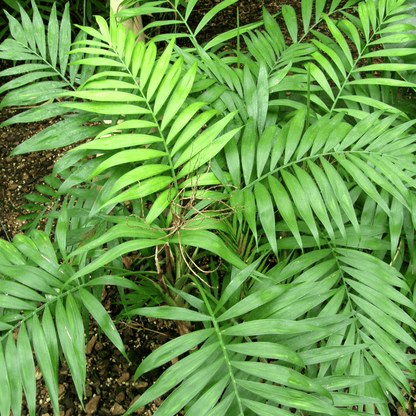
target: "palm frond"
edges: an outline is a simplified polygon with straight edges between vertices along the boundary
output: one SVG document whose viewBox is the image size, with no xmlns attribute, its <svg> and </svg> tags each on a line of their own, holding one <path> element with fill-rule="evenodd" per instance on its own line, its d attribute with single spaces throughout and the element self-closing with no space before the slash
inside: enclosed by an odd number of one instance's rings
<svg viewBox="0 0 416 416">
<path fill-rule="evenodd" d="M 13 38 L 6 39 L 0 47 L 0 57 L 4 59 L 31 61 L 2 71 L 0 76 L 25 74 L 3 85 L 0 91 L 4 92 L 9 91 L 2 101 L 1 106 L 32 106 L 34 107 L 17 115 L 6 121 L 3 126 L 15 123 L 38 121 L 65 114 L 67 110 L 55 101 L 67 88 L 76 89 L 76 85 L 91 75 L 90 71 L 84 70 L 78 73 L 79 66 L 68 67 L 68 61 L 71 63 L 83 56 L 72 55 L 70 60 L 68 53 L 71 47 L 71 28 L 68 3 L 65 8 L 60 25 L 57 19 L 56 4 L 52 7 L 47 31 L 39 14 L 36 4 L 33 4 L 33 22 L 21 7 L 21 23 L 8 13 L 10 30 Z M 100 130 L 100 126 L 79 127 L 92 119 L 82 114 L 78 114 L 51 126 L 16 148 L 12 154 L 17 154 L 65 146 L 96 135 Z M 57 139 L 60 130 L 69 128 L 73 130 L 75 134 Z M 76 41 L 86 40 L 84 35 L 81 31 Z M 32 82 L 47 78 L 41 82 Z"/>
</svg>

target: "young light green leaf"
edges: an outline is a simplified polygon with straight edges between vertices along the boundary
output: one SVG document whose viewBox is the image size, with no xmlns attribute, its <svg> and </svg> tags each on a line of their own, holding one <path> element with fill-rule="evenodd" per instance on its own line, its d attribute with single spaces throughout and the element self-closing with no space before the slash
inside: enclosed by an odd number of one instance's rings
<svg viewBox="0 0 416 416">
<path fill-rule="evenodd" d="M 242 380 L 237 380 L 236 383 L 253 394 L 257 395 L 275 403 L 294 408 L 305 410 L 305 412 L 314 412 L 327 415 L 332 415 L 336 416 L 341 414 L 338 409 L 325 401 L 319 399 L 314 396 L 305 394 L 306 393 L 300 394 L 299 391 L 258 382 Z"/>
<path fill-rule="evenodd" d="M 342 34 L 336 26 L 334 22 L 325 14 L 324 13 L 323 17 L 331 33 L 334 37 L 338 44 L 341 48 L 351 67 L 353 67 L 353 59 L 351 54 L 351 50 Z"/>
<path fill-rule="evenodd" d="M 266 164 L 270 157 L 271 147 L 272 149 L 273 142 L 278 131 L 278 126 L 273 125 L 267 127 L 262 134 L 259 140 L 257 148 L 257 157 L 256 161 L 257 173 L 257 177 L 260 177 L 266 165 Z"/>
<path fill-rule="evenodd" d="M 15 282 L 1 279 L 0 282 L 0 292 L 5 293 L 3 294 L 14 296 L 17 298 L 21 299 L 34 300 L 40 302 L 46 302 L 45 297 L 33 290 L 25 286 Z"/>
<path fill-rule="evenodd" d="M 334 68 L 324 55 L 319 52 L 315 52 L 311 54 L 314 59 L 319 65 L 327 74 L 329 78 L 333 81 L 338 88 L 341 89 L 341 83 L 337 73 Z"/>
<path fill-rule="evenodd" d="M 102 39 L 109 44 L 111 44 L 111 37 L 108 25 L 106 21 L 102 16 L 98 15 L 96 15 L 96 20 L 99 27 L 102 35 Z"/>
<path fill-rule="evenodd" d="M 206 146 L 202 154 L 198 154 L 192 157 L 185 165 L 179 173 L 175 179 L 180 179 L 199 168 L 199 167 L 212 160 L 226 145 L 236 135 L 237 135 L 241 128 L 237 128 L 230 131 L 216 139 L 211 145 Z M 233 112 L 231 116 L 234 116 Z"/>
<path fill-rule="evenodd" d="M 33 344 L 39 366 L 42 372 L 43 377 L 48 388 L 49 393 L 54 411 L 59 413 L 58 396 L 58 367 L 53 365 L 53 361 L 51 361 L 51 351 L 48 347 L 48 339 L 43 332 L 37 316 L 35 313 L 32 319 L 32 328 Z M 53 327 L 53 331 L 55 335 L 55 330 Z"/>
<path fill-rule="evenodd" d="M 143 61 L 143 57 L 145 53 L 145 47 L 144 42 L 137 42 L 133 50 L 131 64 L 131 71 L 134 78 L 135 80 L 136 78 L 139 70 L 141 66 Z"/>
<path fill-rule="evenodd" d="M 86 362 L 84 363 L 80 362 L 79 357 L 79 351 L 76 351 L 76 345 L 74 345 L 75 339 L 75 335 L 71 329 L 74 325 L 70 321 L 61 299 L 58 298 L 56 309 L 56 326 L 63 352 L 68 363 L 79 399 L 82 400 L 83 392 L 85 389 L 85 380 L 82 376 L 86 371 Z M 84 336 L 81 340 L 84 346 Z M 81 329 L 84 327 L 81 324 Z"/>
<path fill-rule="evenodd" d="M 144 198 L 145 196 L 153 194 L 163 189 L 171 184 L 174 180 L 172 177 L 159 175 L 159 176 L 151 178 L 132 186 L 127 190 L 119 195 L 115 196 L 104 203 L 103 207 L 114 204 L 134 199 Z"/>
<path fill-rule="evenodd" d="M 282 8 L 282 14 L 290 36 L 294 44 L 298 42 L 298 29 L 296 13 L 292 6 L 287 5 L 283 5 Z"/>
<path fill-rule="evenodd" d="M 183 63 L 183 57 L 179 57 L 169 70 L 166 75 L 161 84 L 158 92 L 156 96 L 154 107 L 154 112 L 158 113 L 160 110 L 166 103 L 169 96 L 177 84 L 179 80 L 182 73 Z M 175 126 L 174 133 L 177 134 L 176 128 L 178 124 L 175 123 L 180 123 L 180 115 L 178 115 L 171 129 L 172 130 Z M 169 133 L 170 140 L 172 138 Z M 181 114 L 187 110 L 185 109 Z M 198 103 L 192 103 L 195 105 Z M 192 108 L 192 104 L 189 106 Z"/>
<path fill-rule="evenodd" d="M 241 258 L 229 249 L 222 239 L 212 232 L 205 230 L 182 230 L 180 234 L 181 243 L 183 244 L 201 248 L 210 251 L 236 267 L 243 270 L 247 265 L 240 259 Z M 174 242 L 175 239 L 171 238 Z"/>
<path fill-rule="evenodd" d="M 135 380 L 143 374 L 150 371 L 191 350 L 198 345 L 205 341 L 208 337 L 214 333 L 214 328 L 207 328 L 186 334 L 176 338 L 163 345 L 148 356 L 141 362 L 135 373 Z"/>
<path fill-rule="evenodd" d="M 293 234 L 300 248 L 304 246 L 300 235 L 298 226 L 297 221 L 291 200 L 286 190 L 280 182 L 273 176 L 269 174 L 268 179 L 269 185 L 276 205 L 280 214 L 283 218 L 285 222 L 288 226 L 290 230 Z"/>
<path fill-rule="evenodd" d="M 48 50 L 51 61 L 52 67 L 56 67 L 58 55 L 59 41 L 59 26 L 57 18 L 56 9 L 56 3 L 54 3 L 52 7 L 51 13 L 49 18 L 48 27 L 47 37 L 48 45 Z"/>
<path fill-rule="evenodd" d="M 135 45 L 135 40 L 134 31 L 130 30 L 127 35 L 125 46 L 124 61 L 126 66 L 129 67 L 131 62 L 133 52 Z"/>
<path fill-rule="evenodd" d="M 6 370 L 8 374 L 10 391 L 11 402 L 11 406 L 12 414 L 20 416 L 21 415 L 22 399 L 22 389 L 20 369 L 19 360 L 17 349 L 13 337 L 9 333 L 5 346 L 5 354 Z"/>
<path fill-rule="evenodd" d="M 331 394 L 319 384 L 315 381 L 301 374 L 295 370 L 275 364 L 271 366 L 267 363 L 261 362 L 239 361 L 231 361 L 232 366 L 255 377 L 267 380 L 277 384 L 286 386 L 290 388 L 296 386 L 296 389 L 312 393 L 316 393 L 326 397 L 332 401 Z"/>
<path fill-rule="evenodd" d="M 296 112 L 296 114 L 291 121 L 289 130 L 287 134 L 288 140 L 287 138 L 285 149 L 285 153 L 284 164 L 288 164 L 289 161 L 295 152 L 300 141 L 302 136 L 306 119 L 307 110 L 306 107 L 302 107 L 301 109 Z"/>
<path fill-rule="evenodd" d="M 132 315 L 142 315 L 155 318 L 162 319 L 169 319 L 183 321 L 211 321 L 211 317 L 202 313 L 194 311 L 187 309 L 176 307 L 161 307 L 149 308 L 145 307 L 131 310 L 130 313 Z"/>
<path fill-rule="evenodd" d="M 218 343 L 214 343 L 189 355 L 167 370 L 159 378 L 156 383 L 151 386 L 128 410 L 125 414 L 126 416 L 155 399 L 159 397 L 177 385 L 183 380 L 194 373 L 200 366 L 204 364 L 219 347 Z"/>
<path fill-rule="evenodd" d="M 135 250 L 140 250 L 144 248 L 153 247 L 161 244 L 159 240 L 141 239 L 137 240 L 129 241 L 125 242 L 116 246 L 98 258 L 87 266 L 81 269 L 67 280 L 63 288 L 80 277 L 90 273 L 98 269 L 104 265 L 108 263 L 122 255 Z M 79 253 L 75 252 L 71 253 L 73 256 Z"/>
<path fill-rule="evenodd" d="M 305 0 L 301 1 L 301 9 L 302 19 L 304 31 L 305 34 L 308 33 L 310 24 L 313 6 L 313 0 Z"/>
<path fill-rule="evenodd" d="M 258 266 L 262 258 L 259 258 L 254 262 L 246 267 L 234 276 L 225 289 L 222 293 L 221 297 L 213 313 L 215 315 L 230 298 L 241 286 L 250 276 Z"/>
<path fill-rule="evenodd" d="M 164 51 L 162 55 L 159 59 L 153 71 L 153 73 L 150 79 L 147 94 L 147 100 L 150 101 L 158 87 L 167 70 L 169 65 L 174 44 L 174 40 L 173 38 Z M 143 68 L 142 71 L 143 74 Z"/>
<path fill-rule="evenodd" d="M 359 237 L 361 236 L 361 231 L 353 206 L 350 194 L 349 193 L 344 182 L 341 178 L 339 174 L 331 164 L 327 160 L 320 156 L 320 160 L 330 183 L 332 187 L 332 189 L 338 200 L 339 204 L 342 208 L 353 225 Z"/>
<path fill-rule="evenodd" d="M 356 27 L 353 23 L 346 19 L 345 19 L 340 22 L 342 22 L 341 26 L 343 31 L 349 36 L 351 37 L 357 49 L 358 53 L 361 53 L 361 45 L 362 41 L 359 33 Z"/>
<path fill-rule="evenodd" d="M 245 185 L 249 185 L 251 182 L 251 178 L 254 166 L 258 137 L 253 117 L 250 117 L 247 122 L 241 139 L 241 163 Z"/>
<path fill-rule="evenodd" d="M 129 185 L 133 184 L 151 177 L 159 175 L 164 172 L 165 172 L 171 168 L 167 165 L 159 164 L 151 164 L 147 165 L 140 166 L 129 171 L 123 175 L 116 181 L 107 196 L 110 197 L 119 190 L 124 188 Z M 174 198 L 174 192 L 172 189 L 171 192 L 172 198 Z M 156 201 L 152 206 L 151 210 L 156 208 L 154 208 Z M 148 224 L 152 223 L 147 220 Z"/>
<path fill-rule="evenodd" d="M 315 80 L 322 88 L 325 92 L 331 99 L 331 100 L 335 101 L 335 97 L 334 96 L 330 85 L 328 82 L 327 78 L 323 72 L 314 64 L 310 62 L 308 64 L 308 68 L 310 71 L 311 76 L 312 76 Z"/>
<path fill-rule="evenodd" d="M 198 0 L 189 0 L 186 5 L 185 21 L 187 21 L 192 11 L 197 3 Z"/>
<path fill-rule="evenodd" d="M 274 253 L 277 254 L 277 243 L 276 236 L 275 219 L 274 210 L 271 198 L 269 193 L 265 186 L 258 182 L 254 186 L 254 192 L 257 204 L 258 212 L 259 217 L 268 241 Z"/>
<path fill-rule="evenodd" d="M 59 34 L 59 61 L 61 73 L 65 75 L 69 56 L 68 54 L 70 50 L 71 40 L 71 26 L 69 10 L 69 2 L 66 2 L 63 14 Z"/>
<path fill-rule="evenodd" d="M 174 117 L 178 112 L 183 103 L 186 99 L 193 85 L 198 65 L 196 61 L 188 71 L 176 87 L 167 104 L 166 108 L 162 122 L 161 129 L 164 130 Z"/>
<path fill-rule="evenodd" d="M 157 50 L 156 46 L 154 42 L 150 42 L 146 47 L 141 68 L 140 75 L 139 80 L 140 78 L 140 87 L 143 91 L 149 78 L 152 72 L 154 73 L 153 67 L 156 59 Z"/>
<path fill-rule="evenodd" d="M 11 34 L 16 41 L 22 45 L 26 47 L 27 45 L 27 39 L 21 24 L 20 23 L 16 18 L 9 14 L 7 10 L 5 10 L 5 12 L 9 22 L 9 29 Z"/>
<path fill-rule="evenodd" d="M 234 305 L 225 312 L 218 317 L 217 320 L 219 322 L 231 319 L 244 314 L 253 310 L 273 300 L 287 290 L 287 286 L 283 285 L 279 285 L 275 286 L 270 286 L 263 290 L 259 290 L 249 295 L 239 302 Z"/>
<path fill-rule="evenodd" d="M 243 397 L 241 400 L 244 405 L 251 410 L 258 416 L 290 416 L 294 414 L 280 408 L 273 404 L 265 404 L 261 402 L 248 399 Z M 271 403 L 273 402 L 268 402 Z"/>
<path fill-rule="evenodd" d="M 185 126 L 192 118 L 205 104 L 201 102 L 194 102 L 182 111 L 176 118 L 169 132 L 167 139 L 167 144 L 169 144 Z M 156 107 L 155 110 L 157 113 Z"/>
<path fill-rule="evenodd" d="M 313 176 L 314 177 L 323 197 L 326 207 L 331 215 L 332 219 L 334 220 L 344 239 L 346 238 L 346 234 L 345 227 L 337 200 L 326 175 L 324 173 L 317 165 L 309 160 L 306 160 Z"/>
<path fill-rule="evenodd" d="M 313 38 L 312 42 L 316 47 L 327 55 L 328 55 L 331 60 L 335 65 L 340 72 L 341 76 L 344 77 L 346 76 L 346 69 L 341 59 L 337 54 L 330 46 L 318 41 L 314 39 Z"/>
<path fill-rule="evenodd" d="M 45 31 L 45 27 L 41 16 L 34 0 L 31 1 L 33 13 L 33 24 L 35 39 L 41 55 L 46 61 L 46 50 Z"/>
<path fill-rule="evenodd" d="M 356 166 L 348 160 L 338 156 L 339 155 L 334 154 L 335 159 L 339 162 L 354 179 L 357 184 L 372 198 L 376 201 L 379 206 L 385 211 L 387 215 L 390 215 L 390 210 L 385 201 L 380 195 L 377 190 L 365 174 Z"/>
<path fill-rule="evenodd" d="M 0 380 L 2 387 L 2 393 L 0 396 L 0 413 L 3 414 L 8 415 L 10 412 L 11 403 L 11 399 L 10 382 L 6 365 L 5 354 L 3 348 L 3 343 L 0 342 Z"/>
<path fill-rule="evenodd" d="M 263 7 L 263 19 L 265 27 L 267 31 L 273 40 L 276 44 L 280 53 L 286 48 L 285 41 L 283 35 L 279 26 L 275 20 L 266 9 L 267 8 Z"/>
<path fill-rule="evenodd" d="M 294 165 L 294 169 L 298 179 L 303 189 L 304 193 L 308 196 L 309 202 L 313 210 L 324 226 L 329 235 L 334 242 L 335 240 L 335 235 L 324 203 L 322 199 L 321 195 L 317 186 L 311 177 L 304 170 L 300 168 L 296 165 Z"/>
<path fill-rule="evenodd" d="M 249 117 L 252 117 L 256 124 L 258 117 L 258 98 L 256 86 L 253 76 L 247 66 L 245 64 L 243 71 L 243 82 L 244 94 L 246 98 L 247 113 Z"/>
<path fill-rule="evenodd" d="M 269 107 L 269 90 L 268 83 L 269 85 L 268 76 L 268 72 L 265 64 L 261 63 L 258 77 L 257 86 L 257 101 L 258 105 L 257 128 L 260 135 L 264 130 L 267 115 Z"/>
<path fill-rule="evenodd" d="M 35 373 L 35 365 L 34 365 L 32 349 L 24 322 L 22 322 L 19 329 L 19 335 L 17 341 L 17 348 L 20 372 L 21 372 L 21 378 L 30 414 L 35 414 L 36 388 L 36 380 L 33 376 Z"/>
<path fill-rule="evenodd" d="M 42 326 L 44 337 L 46 344 L 52 369 L 52 374 L 57 380 L 59 367 L 59 352 L 57 335 L 55 325 L 48 305 L 45 305 L 45 309 L 42 318 Z M 48 385 L 48 380 L 45 377 L 47 385 Z M 39 337 L 42 337 L 42 334 L 39 334 Z"/>
<path fill-rule="evenodd" d="M 237 112 L 237 110 L 220 119 L 202 132 L 196 139 L 189 144 L 187 148 L 183 150 L 179 158 L 175 161 L 174 168 L 176 169 L 184 163 L 191 159 L 197 159 L 198 162 L 203 159 L 206 161 L 211 159 L 216 154 L 214 151 L 215 142 L 221 139 L 216 137 L 228 125 Z M 177 152 L 185 143 L 185 139 L 190 135 L 188 134 L 183 136 L 181 135 L 179 143 L 175 145 L 172 151 Z M 206 116 L 201 115 L 201 118 L 197 118 L 198 122 L 194 124 L 189 124 L 192 126 L 197 126 L 205 119 L 209 119 L 215 114 L 209 112 Z M 206 154 L 212 155 L 207 160 Z M 202 150 L 205 150 L 205 154 L 201 155 Z M 222 137 L 227 136 L 230 132 L 223 136 Z M 192 128 L 191 133 L 195 130 Z M 192 168 L 196 170 L 196 167 Z M 203 161 L 200 165 L 204 163 Z"/>
<path fill-rule="evenodd" d="M 271 359 L 282 360 L 295 365 L 303 368 L 305 365 L 300 355 L 291 349 L 281 344 L 268 342 L 249 342 L 242 344 L 228 344 L 226 347 L 227 350 L 230 350 L 244 355 Z"/>
<path fill-rule="evenodd" d="M 360 4 L 358 4 L 358 14 L 360 18 L 361 27 L 363 28 L 363 32 L 365 37 L 365 39 L 368 43 L 369 39 L 370 33 L 370 20 L 368 14 L 367 5 L 364 3 Z"/>
<path fill-rule="evenodd" d="M 218 372 L 225 363 L 222 357 L 212 361 L 206 365 L 198 372 L 187 378 L 162 404 L 158 410 L 160 412 L 160 416 L 174 416 L 195 397 L 198 393 L 202 391 L 211 380 Z M 229 373 L 225 377 L 228 381 L 229 377 Z"/>
<path fill-rule="evenodd" d="M 21 17 L 22 24 L 24 32 L 30 48 L 33 52 L 37 54 L 36 44 L 34 30 L 33 25 L 28 15 L 19 2 L 19 9 Z"/>
<path fill-rule="evenodd" d="M 95 102 L 73 102 L 67 103 L 60 104 L 65 107 L 79 109 L 79 110 L 91 112 L 108 115 L 121 114 L 149 114 L 150 110 L 134 105 L 121 103 Z M 49 94 L 55 97 L 58 95 L 53 91 Z"/>
<path fill-rule="evenodd" d="M 228 7 L 236 2 L 238 0 L 225 0 L 218 4 L 207 13 L 205 14 L 203 18 L 198 25 L 194 32 L 194 36 L 195 36 L 207 25 L 210 20 L 222 10 Z"/>
<path fill-rule="evenodd" d="M 175 190 L 171 188 L 165 190 L 159 194 L 156 200 L 153 204 L 146 217 L 146 221 L 149 225 L 153 223 L 172 202 L 177 194 Z M 166 170 L 170 168 L 167 165 Z M 149 165 L 144 166 L 146 169 Z"/>
<path fill-rule="evenodd" d="M 104 130 L 97 134 L 96 139 L 108 135 L 113 132 L 119 130 L 129 130 L 127 131 L 138 129 L 148 129 L 157 128 L 157 124 L 153 122 L 145 120 L 126 120 L 128 121 L 123 121 L 119 124 L 110 127 Z"/>
<path fill-rule="evenodd" d="M 243 215 L 248 224 L 250 229 L 254 236 L 257 243 L 257 237 L 256 214 L 256 204 L 254 195 L 251 189 L 247 188 L 243 190 L 243 202 L 240 207 L 237 203 L 236 207 L 241 209 L 242 206 L 243 210 Z"/>
<path fill-rule="evenodd" d="M 4 295 L 0 295 L 0 307 L 9 309 L 24 310 L 36 310 L 36 306 L 33 303 L 24 301 L 19 299 L 12 296 Z"/>
<path fill-rule="evenodd" d="M 394 339 L 398 339 L 404 342 L 409 345 L 416 345 L 416 342 L 409 335 L 399 324 L 397 321 L 387 314 L 381 309 L 375 306 L 371 303 L 365 300 L 360 297 L 351 294 L 351 296 L 354 301 L 364 312 L 370 316 L 374 323 L 382 328 L 391 335 Z M 387 349 L 388 347 L 386 344 L 385 346 Z"/>
<path fill-rule="evenodd" d="M 186 144 L 197 134 L 201 131 L 201 128 L 205 126 L 209 121 L 213 117 L 219 113 L 215 110 L 209 110 L 200 114 L 193 119 L 183 130 L 183 131 L 177 139 L 171 151 L 171 156 L 173 156 Z M 199 148 L 198 143 L 205 141 L 205 137 L 211 137 L 212 141 L 214 138 L 215 131 L 219 131 L 221 124 L 217 124 L 218 127 L 208 128 L 202 133 L 198 139 L 192 141 L 192 145 L 183 152 L 190 155 L 197 153 Z M 181 160 L 185 160 L 183 157 Z M 182 111 L 185 112 L 186 110 Z"/>
<path fill-rule="evenodd" d="M 126 150 L 120 151 L 104 161 L 90 174 L 90 179 L 98 175 L 102 172 L 111 167 L 119 165 L 123 163 L 130 163 L 134 162 L 161 158 L 166 155 L 165 153 L 157 150 L 149 149 L 136 149 L 132 150 Z"/>
</svg>

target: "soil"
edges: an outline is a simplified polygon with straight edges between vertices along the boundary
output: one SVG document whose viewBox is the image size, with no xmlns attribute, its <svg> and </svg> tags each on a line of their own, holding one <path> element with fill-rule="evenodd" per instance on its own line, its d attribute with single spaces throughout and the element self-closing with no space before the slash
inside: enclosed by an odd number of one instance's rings
<svg viewBox="0 0 416 416">
<path fill-rule="evenodd" d="M 59 378 L 60 416 L 95 414 L 102 416 L 123 414 L 135 399 L 146 391 L 158 378 L 168 365 L 144 375 L 138 380 L 134 382 L 134 374 L 141 361 L 164 343 L 180 335 L 179 331 L 175 323 L 168 321 L 136 317 L 130 322 L 120 322 L 115 325 L 123 340 L 130 362 L 128 362 L 105 336 L 99 332 L 96 322 L 92 319 L 90 321 L 88 342 L 86 348 L 87 368 L 86 396 L 83 402 L 84 409 L 79 401 L 68 369 L 64 362 L 60 369 Z M 54 164 L 69 148 L 55 149 L 17 156 L 9 157 L 10 152 L 17 146 L 59 119 L 59 118 L 27 124 L 17 124 L 0 128 L 0 238 L 12 240 L 15 235 L 23 232 L 24 221 L 17 220 L 20 215 L 27 213 L 22 207 L 27 201 L 24 196 L 31 193 L 37 193 L 36 187 L 45 184 L 43 178 L 51 174 Z M 229 8 L 218 14 L 198 36 L 199 43 L 207 42 L 214 36 L 236 27 L 237 6 L 239 10 L 240 26 L 256 22 L 261 19 L 263 6 L 273 15 L 280 11 L 281 3 L 286 4 L 288 0 L 240 0 Z M 36 415 L 52 415 L 53 412 L 47 390 L 43 381 L 42 374 L 37 371 L 37 390 Z M 111 316 L 117 317 L 121 310 L 117 289 L 109 286 L 104 289 L 102 300 L 104 306 Z M 219 0 L 198 0 L 190 24 L 194 30 L 202 17 L 217 4 Z M 391 407 L 391 415 L 415 415 L 415 388 L 411 382 L 412 397 L 406 397 L 407 404 L 406 409 Z M 164 400 L 163 396 L 134 413 L 151 416 Z M 19 108 L 2 108 L 0 112 L 0 124 L 23 110 Z M 290 0 L 299 17 L 300 11 L 300 0 Z M 0 61 L 0 71 L 12 65 L 10 61 Z M 22 415 L 28 414 L 27 406 L 23 400 Z M 144 16 L 144 24 L 152 20 L 152 16 Z M 7 78 L 0 78 L 0 86 L 11 79 Z M 169 365 L 174 364 L 178 359 L 174 359 Z"/>
</svg>

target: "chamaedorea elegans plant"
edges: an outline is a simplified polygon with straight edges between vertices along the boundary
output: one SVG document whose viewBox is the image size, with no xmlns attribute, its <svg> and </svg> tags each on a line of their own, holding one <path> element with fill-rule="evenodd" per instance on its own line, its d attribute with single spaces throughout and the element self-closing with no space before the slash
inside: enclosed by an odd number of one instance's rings
<svg viewBox="0 0 416 416">
<path fill-rule="evenodd" d="M 414 29 L 399 22 L 406 17 L 404 1 L 350 2 L 341 9 L 343 20 L 333 20 L 339 2 L 301 1 L 305 37 L 299 38 L 292 7 L 284 5 L 281 16 L 293 43 L 288 46 L 276 21 L 264 10 L 262 32 L 246 27 L 221 35 L 202 47 L 191 33 L 194 48 L 180 49 L 172 38 L 159 54 L 155 42 L 139 43 L 111 16 L 109 23 L 97 16 L 99 30 L 84 26 L 71 48 L 64 38 L 52 38 L 48 32 L 67 30 L 52 17 L 47 32 L 39 19 L 11 21 L 13 38 L 2 44 L 3 58 L 39 60 L 50 67 L 62 66 L 69 51 L 71 66 L 69 82 L 43 99 L 65 98 L 63 103 L 48 103 L 67 116 L 52 135 L 37 136 L 15 149 L 14 154 L 60 145 L 61 126 L 73 126 L 79 137 L 94 139 L 71 150 L 55 165 L 50 183 L 56 201 L 45 232 L 33 230 L 9 243 L 0 240 L 0 292 L 0 378 L 6 394 L 0 396 L 0 414 L 20 413 L 22 385 L 32 414 L 35 401 L 33 348 L 58 415 L 57 380 L 60 351 L 67 360 L 81 402 L 85 388 L 84 325 L 89 312 L 122 353 L 123 343 L 100 301 L 102 286 L 110 283 L 132 291 L 123 298 L 125 308 L 118 320 L 137 315 L 191 322 L 194 330 L 156 350 L 138 366 L 135 378 L 184 354 L 184 358 L 170 368 L 128 409 L 128 414 L 173 389 L 156 414 L 174 415 L 184 408 L 187 415 L 292 415 L 294 409 L 301 414 L 347 415 L 379 412 L 389 416 L 387 401 L 405 403 L 400 389 L 409 392 L 408 379 L 416 377 L 407 347 L 416 349 L 414 316 L 415 208 L 415 125 L 411 106 L 404 106 L 398 90 L 416 87 L 401 77 L 414 66 L 397 63 L 397 56 L 415 54 L 416 48 L 383 48 L 383 44 L 406 44 L 413 35 L 400 36 L 400 31 Z M 122 266 L 122 257 L 133 251 L 141 252 L 141 270 L 133 283 Z M 10 86 L 5 105 L 36 89 L 24 79 Z M 236 33 L 244 34 L 248 52 L 218 48 Z M 23 67 L 14 71 L 45 77 L 45 68 Z M 15 121 L 28 121 L 44 109 L 35 109 Z M 26 27 L 34 27 L 32 42 L 22 38 Z M 197 2 L 186 3 L 185 21 Z M 12 335 L 19 327 L 17 344 Z M 97 126 L 83 126 L 91 120 Z"/>
</svg>

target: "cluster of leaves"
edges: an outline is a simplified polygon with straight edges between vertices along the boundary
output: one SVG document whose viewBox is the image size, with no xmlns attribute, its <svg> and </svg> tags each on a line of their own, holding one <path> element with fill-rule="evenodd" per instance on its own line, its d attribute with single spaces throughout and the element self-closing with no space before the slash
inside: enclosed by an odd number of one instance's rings
<svg viewBox="0 0 416 416">
<path fill-rule="evenodd" d="M 110 2 L 109 0 L 104 1 L 92 0 L 87 1 L 83 0 L 75 0 L 70 3 L 70 10 L 73 23 L 94 25 L 96 23 L 93 16 L 97 14 L 104 16 L 108 16 L 109 12 Z M 9 27 L 6 15 L 2 13 L 8 11 L 14 18 L 19 18 L 21 9 L 28 11 L 29 15 L 32 16 L 33 11 L 32 0 L 4 0 L 2 7 L 7 10 L 0 10 L 0 39 L 6 38 L 9 33 Z M 49 19 L 50 11 L 54 4 L 56 3 L 58 7 L 58 14 L 61 18 L 63 13 L 59 12 L 65 7 L 65 1 L 59 0 L 36 0 L 36 11 L 37 9 L 45 21 Z"/>
<path fill-rule="evenodd" d="M 403 93 L 416 86 L 412 79 L 415 31 L 403 0 L 350 1 L 341 9 L 338 1 L 302 0 L 303 37 L 299 37 L 294 8 L 283 5 L 281 17 L 293 42 L 288 46 L 276 21 L 265 9 L 262 22 L 225 33 L 201 47 L 195 37 L 217 12 L 236 0 L 226 0 L 209 12 L 194 32 L 185 33 L 195 47 L 186 49 L 176 46 L 173 33 L 162 53 L 157 52 L 156 39 L 144 45 L 111 16 L 109 22 L 97 16 L 98 29 L 82 26 L 72 45 L 68 5 L 60 23 L 54 5 L 46 28 L 34 2 L 32 21 L 22 9 L 20 22 L 8 15 L 11 35 L 0 47 L 0 58 L 27 61 L 0 74 L 21 75 L 0 89 L 8 92 L 1 105 L 34 105 L 3 124 L 34 121 L 62 114 L 63 119 L 16 148 L 12 154 L 62 147 L 89 138 L 95 138 L 74 148 L 58 161 L 43 190 L 46 196 L 28 196 L 34 202 L 52 201 L 52 212 L 36 214 L 27 235 L 17 235 L 12 243 L 0 240 L 0 325 L 0 414 L 20 415 L 23 386 L 31 415 L 35 413 L 34 353 L 48 387 L 54 412 L 59 415 L 57 388 L 59 357 L 66 356 L 81 403 L 85 388 L 86 365 L 84 343 L 90 313 L 111 341 L 125 354 L 122 341 L 100 301 L 103 285 L 118 285 L 124 308 L 119 320 L 136 315 L 192 322 L 195 330 L 157 349 L 138 366 L 135 378 L 184 354 L 184 358 L 168 370 L 128 410 L 127 415 L 176 387 L 158 410 L 156 415 L 174 415 L 184 407 L 187 415 L 289 415 L 294 409 L 305 414 L 346 415 L 374 413 L 389 415 L 387 401 L 405 403 L 400 389 L 410 393 L 407 379 L 416 377 L 407 348 L 416 348 L 414 286 L 416 206 L 415 113 Z M 152 3 L 120 13 L 125 17 L 174 8 L 177 24 L 185 24 L 197 2 L 190 0 L 182 13 L 178 1 Z M 225 41 L 243 35 L 248 51 L 221 49 Z M 123 269 L 122 257 L 137 251 L 136 272 Z M 49 218 L 44 232 L 35 229 L 40 215 Z M 334 12 L 342 12 L 343 20 L 333 20 Z M 325 26 L 330 36 L 317 29 Z M 12 337 L 18 328 L 17 344 Z"/>
</svg>

